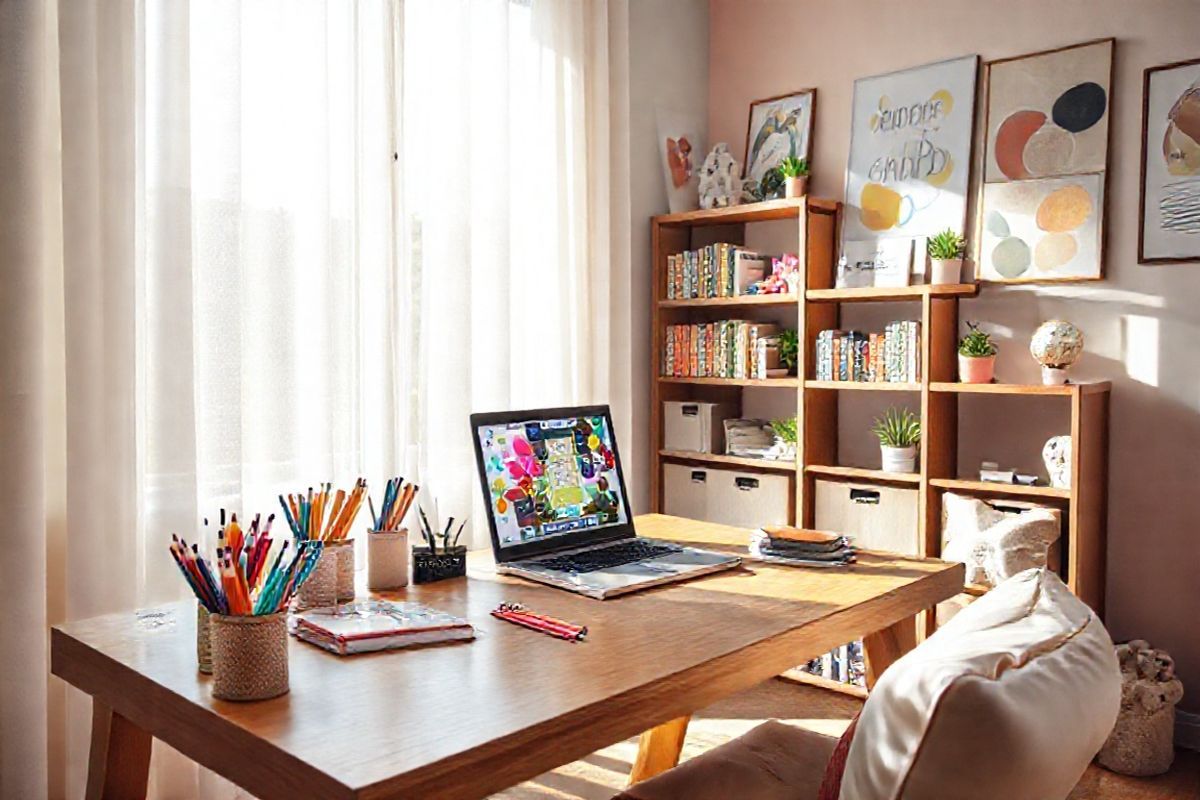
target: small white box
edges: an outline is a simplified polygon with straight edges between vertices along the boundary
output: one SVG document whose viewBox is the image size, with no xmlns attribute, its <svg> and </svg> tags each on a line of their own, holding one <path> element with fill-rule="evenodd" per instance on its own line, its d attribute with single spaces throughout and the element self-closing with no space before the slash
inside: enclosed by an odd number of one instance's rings
<svg viewBox="0 0 1200 800">
<path fill-rule="evenodd" d="M 665 401 L 664 406 L 664 448 L 670 450 L 710 453 L 724 453 L 724 419 L 736 417 L 736 409 L 732 404 L 722 403 Z"/>
</svg>

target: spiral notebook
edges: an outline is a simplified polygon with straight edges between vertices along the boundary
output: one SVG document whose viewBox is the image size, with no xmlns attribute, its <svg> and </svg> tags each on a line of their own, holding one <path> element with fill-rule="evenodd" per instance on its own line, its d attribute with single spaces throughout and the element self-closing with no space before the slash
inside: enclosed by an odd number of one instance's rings
<svg viewBox="0 0 1200 800">
<path fill-rule="evenodd" d="M 335 614 L 332 607 L 309 609 L 292 616 L 292 633 L 300 639 L 340 655 L 344 655 L 453 641 L 474 639 L 475 630 L 466 620 L 419 603 L 372 600 L 339 605 Z"/>
</svg>

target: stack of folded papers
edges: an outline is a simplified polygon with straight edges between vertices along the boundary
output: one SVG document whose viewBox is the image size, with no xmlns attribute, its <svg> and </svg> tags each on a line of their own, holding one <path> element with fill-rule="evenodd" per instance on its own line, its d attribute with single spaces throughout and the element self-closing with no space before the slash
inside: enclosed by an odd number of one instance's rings
<svg viewBox="0 0 1200 800">
<path fill-rule="evenodd" d="M 854 563 L 856 559 L 856 552 L 848 537 L 826 532 L 787 527 L 765 527 L 752 532 L 749 548 L 751 556 L 764 561 L 819 566 L 839 566 Z"/>
</svg>

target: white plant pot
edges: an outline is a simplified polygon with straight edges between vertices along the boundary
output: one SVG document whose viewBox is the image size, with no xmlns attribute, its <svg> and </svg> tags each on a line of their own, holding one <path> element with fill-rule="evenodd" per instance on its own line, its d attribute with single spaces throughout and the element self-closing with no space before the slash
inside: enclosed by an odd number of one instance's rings
<svg viewBox="0 0 1200 800">
<path fill-rule="evenodd" d="M 886 472 L 901 473 L 911 473 L 916 471 L 915 467 L 917 452 L 917 446 L 899 447 L 881 446 L 882 470 Z"/>
<path fill-rule="evenodd" d="M 931 259 L 930 278 L 930 283 L 934 285 L 947 285 L 960 283 L 963 259 Z"/>
<path fill-rule="evenodd" d="M 1062 367 L 1042 366 L 1042 380 L 1044 385 L 1053 386 L 1067 384 L 1067 369 Z"/>
</svg>

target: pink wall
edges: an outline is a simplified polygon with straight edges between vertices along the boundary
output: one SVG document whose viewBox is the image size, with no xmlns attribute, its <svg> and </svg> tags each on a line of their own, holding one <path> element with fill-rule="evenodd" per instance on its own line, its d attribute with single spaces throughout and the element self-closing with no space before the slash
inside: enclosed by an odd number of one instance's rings
<svg viewBox="0 0 1200 800">
<path fill-rule="evenodd" d="M 875 0 L 838 3 L 759 0 L 710 0 L 709 134 L 712 142 L 726 141 L 741 155 L 751 100 L 817 86 L 812 189 L 819 196 L 842 198 L 854 79 L 975 52 L 985 60 L 1116 35 L 1105 283 L 1055 287 L 985 288 L 979 298 L 963 302 L 961 318 L 984 321 L 1001 332 L 1000 380 L 1033 382 L 1039 378 L 1025 348 L 1032 330 L 1044 319 L 1063 317 L 1077 323 L 1087 336 L 1086 354 L 1076 369 L 1078 378 L 1113 379 L 1108 552 L 1107 621 L 1115 640 L 1144 637 L 1174 653 L 1189 692 L 1181 707 L 1200 711 L 1200 484 L 1200 264 L 1139 266 L 1136 259 L 1143 68 L 1200 56 L 1200 3 L 1195 0 L 1003 0 L 912 0 L 904 4 Z M 1058 427 L 1056 408 L 1008 397 L 1004 404 L 963 404 L 960 471 L 973 469 L 981 454 L 1029 468 L 1040 467 L 1040 449 L 1047 431 Z M 862 436 L 843 425 L 842 440 Z"/>
</svg>

